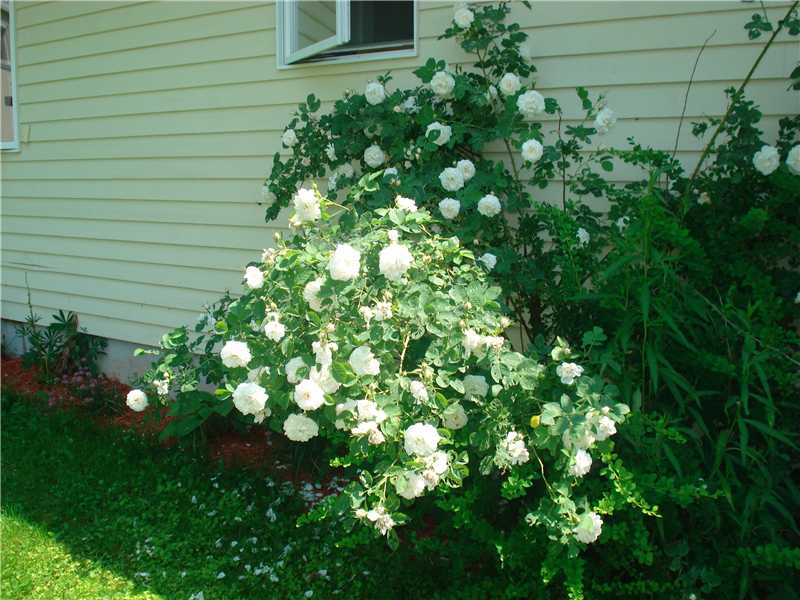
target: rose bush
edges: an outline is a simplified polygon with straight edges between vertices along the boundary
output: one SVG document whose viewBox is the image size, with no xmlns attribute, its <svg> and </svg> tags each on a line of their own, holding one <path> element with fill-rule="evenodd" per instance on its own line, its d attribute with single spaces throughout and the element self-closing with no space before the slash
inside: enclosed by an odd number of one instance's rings
<svg viewBox="0 0 800 600">
<path fill-rule="evenodd" d="M 357 213 L 339 206 L 314 191 L 302 189 L 295 195 L 301 202 L 292 218 L 300 224 L 311 203 L 313 220 L 245 270 L 245 294 L 220 305 L 209 318 L 210 328 L 196 343 L 213 350 L 195 367 L 187 344 L 178 348 L 170 337 L 149 378 L 181 382 L 175 402 L 155 394 L 175 411 L 202 398 L 218 412 L 229 413 L 232 407 L 255 424 L 265 422 L 297 443 L 324 436 L 339 450 L 334 463 L 354 467 L 357 478 L 325 513 L 358 520 L 397 544 L 395 526 L 406 523 L 405 505 L 420 496 L 457 494 L 464 478 L 500 476 L 524 488 L 539 480 L 542 494 L 529 500 L 526 521 L 546 526 L 552 538 L 575 550 L 599 537 L 602 519 L 581 489 L 581 478 L 589 474 L 593 456 L 612 449 L 611 437 L 628 412 L 614 388 L 567 359 L 577 357 L 564 343 L 539 361 L 514 351 L 503 334 L 511 324 L 499 300 L 501 290 L 487 282 L 487 269 L 458 239 L 433 233 L 442 223 L 410 198 L 397 196 L 393 207 Z M 385 171 L 366 177 L 348 193 L 353 198 L 391 186 Z M 199 369 L 220 386 L 215 396 L 197 389 Z M 148 403 L 138 389 L 128 397 L 131 408 L 141 411 Z"/>
</svg>

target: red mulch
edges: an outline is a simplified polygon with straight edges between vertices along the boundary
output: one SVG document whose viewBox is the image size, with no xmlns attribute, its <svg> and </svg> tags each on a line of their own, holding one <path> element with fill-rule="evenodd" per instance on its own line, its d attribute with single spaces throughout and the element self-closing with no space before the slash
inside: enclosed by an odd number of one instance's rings
<svg viewBox="0 0 800 600">
<path fill-rule="evenodd" d="M 288 457 L 289 446 L 284 439 L 263 428 L 253 428 L 249 431 L 241 433 L 230 431 L 213 433 L 208 440 L 208 459 L 215 462 L 220 461 L 227 467 L 239 467 L 255 469 L 266 469 L 278 479 L 291 482 L 299 488 L 309 487 L 308 482 L 321 479 L 305 471 L 291 468 Z M 47 401 L 47 406 L 52 409 L 82 408 L 86 403 L 71 391 L 69 386 L 59 383 L 50 385 L 42 384 L 39 370 L 35 367 L 24 367 L 20 358 L 3 356 L 0 362 L 0 374 L 3 390 L 11 390 L 35 402 L 38 397 Z M 101 376 L 96 380 L 110 396 L 119 398 L 119 414 L 93 417 L 100 426 L 132 430 L 142 435 L 159 434 L 172 418 L 167 416 L 168 409 L 163 407 L 152 407 L 142 412 L 135 412 L 126 408 L 125 399 L 130 387 L 112 378 Z M 336 492 L 335 486 L 341 482 L 335 474 L 324 477 L 324 482 L 314 484 L 307 494 L 311 498 L 319 499 Z M 167 446 L 173 446 L 177 440 L 170 438 L 161 443 Z"/>
</svg>

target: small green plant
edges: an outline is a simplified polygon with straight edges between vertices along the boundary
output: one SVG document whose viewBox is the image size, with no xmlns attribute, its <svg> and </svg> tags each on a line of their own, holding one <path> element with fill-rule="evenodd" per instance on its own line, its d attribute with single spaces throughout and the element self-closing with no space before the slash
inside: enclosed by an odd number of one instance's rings
<svg viewBox="0 0 800 600">
<path fill-rule="evenodd" d="M 28 304 L 29 312 L 25 321 L 16 328 L 16 332 L 28 346 L 23 355 L 23 361 L 26 366 L 36 366 L 45 383 L 53 383 L 56 379 L 79 370 L 86 370 L 95 377 L 99 372 L 98 359 L 105 354 L 106 340 L 86 333 L 85 329 L 80 327 L 78 315 L 72 311 L 66 312 L 60 310 L 52 316 L 52 322 L 45 326 L 38 325 L 42 318 L 34 313 L 28 289 Z"/>
</svg>

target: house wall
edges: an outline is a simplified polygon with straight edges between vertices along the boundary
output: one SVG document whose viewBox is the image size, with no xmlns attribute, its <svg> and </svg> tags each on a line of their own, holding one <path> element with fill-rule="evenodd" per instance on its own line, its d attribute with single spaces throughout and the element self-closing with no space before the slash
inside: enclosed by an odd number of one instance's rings
<svg viewBox="0 0 800 600">
<path fill-rule="evenodd" d="M 452 3 L 420 2 L 420 56 L 413 58 L 277 70 L 275 56 L 275 3 L 209 2 L 114 2 L 17 2 L 17 65 L 21 151 L 2 155 L 2 318 L 21 321 L 26 313 L 26 275 L 35 311 L 46 317 L 59 308 L 77 311 L 90 333 L 135 343 L 154 344 L 166 328 L 195 321 L 203 303 L 215 300 L 225 288 L 238 289 L 244 263 L 258 256 L 284 222 L 265 224 L 259 205 L 261 185 L 285 124 L 298 103 L 311 91 L 324 100 L 323 110 L 347 88 L 361 90 L 368 79 L 391 68 L 397 86 L 414 82 L 411 71 L 432 54 L 457 64 L 467 60 L 453 42 L 435 39 L 452 18 Z M 742 27 L 758 5 L 729 2 L 536 2 L 532 13 L 517 5 L 513 14 L 532 37 L 530 45 L 538 70 L 538 89 L 563 103 L 571 119 L 579 114 L 573 87 L 583 85 L 605 94 L 621 118 L 606 143 L 623 144 L 629 135 L 663 150 L 672 148 L 690 72 L 702 42 L 716 29 L 698 66 L 687 108 L 688 120 L 724 111 L 723 89 L 741 80 L 764 43 L 749 41 Z M 756 72 L 749 91 L 765 112 L 765 129 L 772 136 L 782 115 L 798 112 L 798 98 L 786 92 L 786 78 L 798 59 L 798 43 L 782 35 Z M 689 167 L 696 161 L 700 147 L 685 123 L 677 154 Z M 767 7 L 773 21 L 783 15 L 787 2 Z M 561 195 L 556 185 L 538 196 L 544 200 Z M 623 170 L 614 176 L 622 180 L 636 174 Z"/>
</svg>

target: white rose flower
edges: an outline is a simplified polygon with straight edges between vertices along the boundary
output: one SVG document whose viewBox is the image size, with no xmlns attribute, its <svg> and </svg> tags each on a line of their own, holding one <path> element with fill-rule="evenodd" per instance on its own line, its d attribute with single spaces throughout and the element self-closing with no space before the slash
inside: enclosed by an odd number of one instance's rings
<svg viewBox="0 0 800 600">
<path fill-rule="evenodd" d="M 229 368 L 246 367 L 252 358 L 251 352 L 245 342 L 235 341 L 227 341 L 219 353 L 224 366 Z"/>
<path fill-rule="evenodd" d="M 603 441 L 616 433 L 616 425 L 614 421 L 607 416 L 601 416 L 596 427 L 596 437 L 597 441 Z"/>
<path fill-rule="evenodd" d="M 517 99 L 517 107 L 520 113 L 525 119 L 529 120 L 544 112 L 546 107 L 545 99 L 540 93 L 534 90 L 529 90 L 520 95 Z"/>
<path fill-rule="evenodd" d="M 423 457 L 429 456 L 436 451 L 441 437 L 435 427 L 429 424 L 421 423 L 415 423 L 406 429 L 404 436 L 404 446 L 405 450 L 408 454 Z"/>
<path fill-rule="evenodd" d="M 377 144 L 373 144 L 364 151 L 364 161 L 369 167 L 376 168 L 383 164 L 385 161 L 385 155 L 382 149 Z"/>
<path fill-rule="evenodd" d="M 465 182 L 471 179 L 476 173 L 476 169 L 474 163 L 470 160 L 466 159 L 462 159 L 457 162 L 456 167 L 461 173 Z"/>
<path fill-rule="evenodd" d="M 455 79 L 448 73 L 444 71 L 438 71 L 433 77 L 430 83 L 432 89 L 437 96 L 446 97 L 451 94 L 455 86 Z"/>
<path fill-rule="evenodd" d="M 386 420 L 387 414 L 383 410 L 379 408 L 376 402 L 367 399 L 364 399 L 356 401 L 355 406 L 357 416 L 360 421 L 373 421 L 379 424 Z"/>
<path fill-rule="evenodd" d="M 325 280 L 318 278 L 307 283 L 304 288 L 303 293 L 303 297 L 309 305 L 312 310 L 319 311 L 322 309 L 322 303 L 318 296 L 318 294 Z"/>
<path fill-rule="evenodd" d="M 577 230 L 576 235 L 580 246 L 584 246 L 588 244 L 591 238 L 591 237 L 587 230 L 581 227 Z"/>
<path fill-rule="evenodd" d="M 252 266 L 247 266 L 244 277 L 246 286 L 250 289 L 258 289 L 262 287 L 264 283 L 264 274 L 258 267 Z"/>
<path fill-rule="evenodd" d="M 290 414 L 285 421 L 283 425 L 284 434 L 292 441 L 304 442 L 318 435 L 319 429 L 317 423 L 313 420 L 301 414 Z"/>
<path fill-rule="evenodd" d="M 294 401 L 303 411 L 315 410 L 324 404 L 324 392 L 318 384 L 310 379 L 305 379 L 295 386 L 294 395 Z"/>
<path fill-rule="evenodd" d="M 319 220 L 321 217 L 320 201 L 313 189 L 300 188 L 293 197 L 293 203 L 295 211 L 294 217 L 301 223 L 313 222 Z"/>
<path fill-rule="evenodd" d="M 333 254 L 328 265 L 331 278 L 338 281 L 349 281 L 354 279 L 359 275 L 360 267 L 360 252 L 356 250 L 348 244 L 338 244 Z"/>
<path fill-rule="evenodd" d="M 501 441 L 498 445 L 495 457 L 495 463 L 502 468 L 506 468 L 510 466 L 523 464 L 529 461 L 529 453 L 525 445 L 523 435 L 511 430 Z"/>
<path fill-rule="evenodd" d="M 385 277 L 391 281 L 399 281 L 411 266 L 413 262 L 413 257 L 407 247 L 403 245 L 395 243 L 390 243 L 390 245 L 382 249 L 379 254 L 379 270 Z"/>
<path fill-rule="evenodd" d="M 615 223 L 620 232 L 623 232 L 627 227 L 629 223 L 629 219 L 627 216 L 623 216 L 616 220 Z"/>
<path fill-rule="evenodd" d="M 800 175 L 800 145 L 795 145 L 789 152 L 786 159 L 786 164 L 791 171 L 795 174 Z"/>
<path fill-rule="evenodd" d="M 348 178 L 353 177 L 354 173 L 353 166 L 349 163 L 344 163 L 337 168 L 337 173 L 341 176 Z"/>
<path fill-rule="evenodd" d="M 403 105 L 403 110 L 409 113 L 413 113 L 418 112 L 419 108 L 416 103 L 416 99 L 414 96 L 410 96 L 404 101 Z"/>
<path fill-rule="evenodd" d="M 519 77 L 513 73 L 505 73 L 501 79 L 498 85 L 500 92 L 507 96 L 515 95 L 521 88 L 521 83 Z"/>
<path fill-rule="evenodd" d="M 556 373 L 560 378 L 561 382 L 566 385 L 572 385 L 575 379 L 580 377 L 583 372 L 583 368 L 575 363 L 563 362 L 556 369 Z"/>
<path fill-rule="evenodd" d="M 298 373 L 300 369 L 307 367 L 304 361 L 301 357 L 294 357 L 287 362 L 285 366 L 285 372 L 287 377 L 287 381 L 291 384 L 296 384 L 300 382 L 301 378 Z"/>
<path fill-rule="evenodd" d="M 385 507 L 379 505 L 377 508 L 367 511 L 366 517 L 369 521 L 373 522 L 376 529 L 383 535 L 387 535 L 390 530 L 394 527 L 395 523 L 390 514 L 386 513 Z"/>
<path fill-rule="evenodd" d="M 373 309 L 368 306 L 359 306 L 359 312 L 364 319 L 368 325 L 372 319 L 374 315 Z"/>
<path fill-rule="evenodd" d="M 569 470 L 570 474 L 576 477 L 582 477 L 589 472 L 592 464 L 592 459 L 589 453 L 582 449 L 578 449 L 574 455 L 574 459 Z"/>
<path fill-rule="evenodd" d="M 418 208 L 414 200 L 410 198 L 404 197 L 398 194 L 395 199 L 395 204 L 398 209 L 403 210 L 410 212 L 417 212 Z"/>
<path fill-rule="evenodd" d="M 574 530 L 576 538 L 581 542 L 587 544 L 595 542 L 600 536 L 602 529 L 603 519 L 593 511 L 583 514 L 578 525 Z"/>
<path fill-rule="evenodd" d="M 406 471 L 397 476 L 395 483 L 395 489 L 398 495 L 409 500 L 412 500 L 420 496 L 424 493 L 426 486 L 425 479 L 419 474 L 413 471 Z"/>
<path fill-rule="evenodd" d="M 489 270 L 493 270 L 496 266 L 497 258 L 494 254 L 490 253 L 485 253 L 477 260 L 482 263 L 483 263 L 485 267 Z"/>
<path fill-rule="evenodd" d="M 147 408 L 149 403 L 146 395 L 141 389 L 133 389 L 126 395 L 126 405 L 132 410 L 136 412 L 142 412 Z"/>
<path fill-rule="evenodd" d="M 780 158 L 777 148 L 769 145 L 764 145 L 759 151 L 754 154 L 753 159 L 754 168 L 767 177 L 769 175 L 777 169 L 780 163 Z"/>
<path fill-rule="evenodd" d="M 391 319 L 393 315 L 391 303 L 387 301 L 383 301 L 375 303 L 374 312 L 374 317 L 376 321 L 382 321 Z"/>
<path fill-rule="evenodd" d="M 378 375 L 380 371 L 380 364 L 372 352 L 370 347 L 366 345 L 362 345 L 353 350 L 349 358 L 349 363 L 357 376 L 374 375 Z"/>
<path fill-rule="evenodd" d="M 474 20 L 474 14 L 470 9 L 463 5 L 461 6 L 457 6 L 454 15 L 453 22 L 459 27 L 463 29 L 469 28 Z"/>
<path fill-rule="evenodd" d="M 457 402 L 448 406 L 443 413 L 443 422 L 445 427 L 452 430 L 457 430 L 462 428 L 468 423 L 468 418 L 464 409 L 460 403 Z"/>
<path fill-rule="evenodd" d="M 487 347 L 497 350 L 501 349 L 505 343 L 505 338 L 501 336 L 484 336 L 484 342 Z"/>
<path fill-rule="evenodd" d="M 246 382 L 238 385 L 233 394 L 233 402 L 235 407 L 244 415 L 255 415 L 265 410 L 268 397 L 266 390 L 255 382 Z"/>
<path fill-rule="evenodd" d="M 458 200 L 451 198 L 446 198 L 439 202 L 439 208 L 440 212 L 445 219 L 452 220 L 458 216 L 460 209 L 460 203 Z"/>
<path fill-rule="evenodd" d="M 464 396 L 466 399 L 470 399 L 478 397 L 482 398 L 488 395 L 489 387 L 484 376 L 478 375 L 468 375 L 463 378 Z"/>
<path fill-rule="evenodd" d="M 607 133 L 616 122 L 617 118 L 613 110 L 607 107 L 603 107 L 597 114 L 594 122 L 594 126 L 598 133 L 602 135 Z"/>
<path fill-rule="evenodd" d="M 310 369 L 309 378 L 321 388 L 325 394 L 333 394 L 337 392 L 341 386 L 339 382 L 335 380 L 327 366 L 319 368 L 315 366 Z"/>
<path fill-rule="evenodd" d="M 483 352 L 485 344 L 485 338 L 473 329 L 466 329 L 464 333 L 462 344 L 466 352 L 468 357 L 474 354 L 480 356 Z"/>
<path fill-rule="evenodd" d="M 487 194 L 480 199 L 477 206 L 477 209 L 479 213 L 489 218 L 496 216 L 501 212 L 501 204 L 498 198 L 492 194 Z"/>
<path fill-rule="evenodd" d="M 460 169 L 449 167 L 443 170 L 439 176 L 440 183 L 445 190 L 450 191 L 458 191 L 464 186 L 464 179 Z"/>
<path fill-rule="evenodd" d="M 332 363 L 332 354 L 338 349 L 338 345 L 333 342 L 322 342 L 316 341 L 312 343 L 312 350 L 315 355 L 315 359 L 318 364 L 323 367 L 329 367 Z"/>
<path fill-rule="evenodd" d="M 490 85 L 487 90 L 485 94 L 485 99 L 486 97 L 487 102 L 491 103 L 498 99 L 498 93 L 497 89 L 494 85 Z"/>
<path fill-rule="evenodd" d="M 169 377 L 166 373 L 163 379 L 160 379 L 153 381 L 153 385 L 155 386 L 157 394 L 161 397 L 165 397 L 169 395 L 170 384 Z"/>
<path fill-rule="evenodd" d="M 332 162 L 336 160 L 336 155 L 335 148 L 333 143 L 331 143 L 326 146 L 325 151 L 327 158 Z"/>
<path fill-rule="evenodd" d="M 377 105 L 381 103 L 385 100 L 386 94 L 384 86 L 379 82 L 374 82 L 367 83 L 365 90 L 365 95 L 367 102 L 371 105 Z"/>
<path fill-rule="evenodd" d="M 275 316 L 265 324 L 263 328 L 264 333 L 267 338 L 274 342 L 279 342 L 285 336 L 286 330 L 284 325 L 280 323 L 276 316 Z"/>
<path fill-rule="evenodd" d="M 429 134 L 434 131 L 438 131 L 439 133 L 438 137 L 433 141 L 436 145 L 441 146 L 445 145 L 450 140 L 452 133 L 451 127 L 438 122 L 432 122 L 427 128 L 425 134 L 426 138 L 430 139 Z"/>
<path fill-rule="evenodd" d="M 368 442 L 373 445 L 379 445 L 385 441 L 385 436 L 380 430 L 378 424 L 374 421 L 362 421 L 350 430 L 351 434 L 355 436 L 368 436 Z"/>
<path fill-rule="evenodd" d="M 282 141 L 283 145 L 290 148 L 296 145 L 298 141 L 297 135 L 293 129 L 287 129 L 282 136 Z"/>
<path fill-rule="evenodd" d="M 426 402 L 429 398 L 427 390 L 425 386 L 421 381 L 417 380 L 413 380 L 410 384 L 409 388 L 412 395 L 416 401 L 421 402 Z"/>
<path fill-rule="evenodd" d="M 523 143 L 521 151 L 523 159 L 532 163 L 538 162 L 541 158 L 543 154 L 543 146 L 538 140 L 530 139 Z"/>
</svg>

